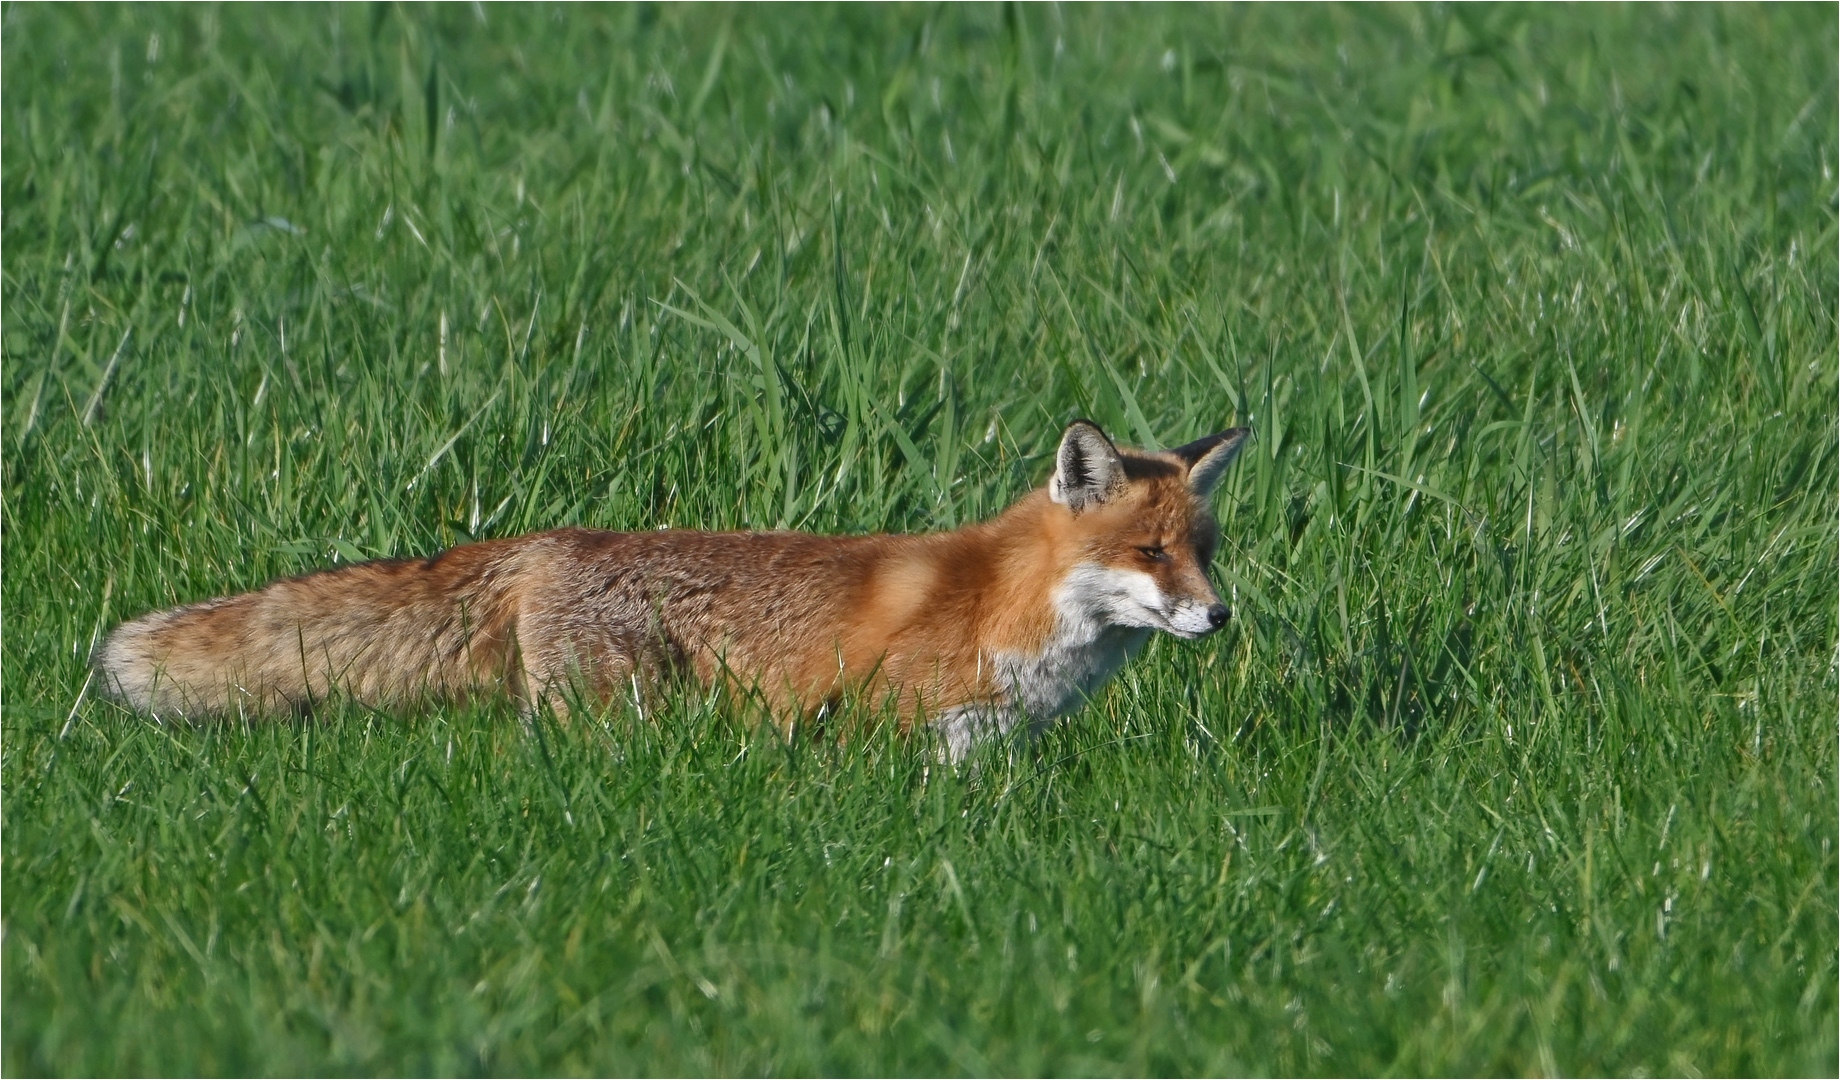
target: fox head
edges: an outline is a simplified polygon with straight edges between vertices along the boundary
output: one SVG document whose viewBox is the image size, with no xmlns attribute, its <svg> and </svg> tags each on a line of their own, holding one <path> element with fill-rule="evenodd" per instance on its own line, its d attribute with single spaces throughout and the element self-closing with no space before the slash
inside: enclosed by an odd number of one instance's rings
<svg viewBox="0 0 1840 1080">
<path fill-rule="evenodd" d="M 1250 432 L 1244 428 L 1229 429 L 1164 452 L 1119 449 L 1095 424 L 1081 420 L 1064 429 L 1047 497 L 1064 511 L 1075 549 L 1074 562 L 1061 588 L 1060 603 L 1099 625 L 1162 630 L 1184 638 L 1197 638 L 1222 627 L 1230 615 L 1206 573 L 1219 542 L 1219 530 L 1208 501 Z"/>
</svg>

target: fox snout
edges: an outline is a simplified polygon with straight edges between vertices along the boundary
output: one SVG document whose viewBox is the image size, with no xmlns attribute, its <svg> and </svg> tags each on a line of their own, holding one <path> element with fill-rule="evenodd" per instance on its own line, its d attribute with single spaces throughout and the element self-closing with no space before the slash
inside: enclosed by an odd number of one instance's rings
<svg viewBox="0 0 1840 1080">
<path fill-rule="evenodd" d="M 1216 597 L 1211 596 L 1203 598 L 1184 599 L 1172 605 L 1165 615 L 1170 631 L 1184 638 L 1198 638 L 1212 633 L 1223 627 L 1230 619 L 1230 609 Z"/>
<path fill-rule="evenodd" d="M 1195 639 L 1217 631 L 1229 621 L 1231 611 L 1222 601 L 1206 570 L 1203 554 L 1185 544 L 1169 551 L 1153 570 L 1155 602 L 1151 605 L 1163 623 L 1159 627 L 1184 638 Z"/>
</svg>

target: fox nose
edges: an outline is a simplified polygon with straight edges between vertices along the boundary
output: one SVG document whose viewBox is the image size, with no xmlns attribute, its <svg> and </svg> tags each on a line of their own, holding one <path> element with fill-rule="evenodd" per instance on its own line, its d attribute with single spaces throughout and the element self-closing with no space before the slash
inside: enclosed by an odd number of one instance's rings
<svg viewBox="0 0 1840 1080">
<path fill-rule="evenodd" d="M 1208 607 L 1206 614 L 1211 628 L 1216 630 L 1224 626 L 1230 616 L 1229 610 L 1224 604 L 1216 603 Z"/>
</svg>

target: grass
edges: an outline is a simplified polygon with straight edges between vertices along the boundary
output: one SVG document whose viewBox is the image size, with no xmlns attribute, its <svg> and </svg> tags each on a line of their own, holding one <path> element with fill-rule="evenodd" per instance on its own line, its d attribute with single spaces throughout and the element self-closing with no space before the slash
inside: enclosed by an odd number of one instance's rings
<svg viewBox="0 0 1840 1080">
<path fill-rule="evenodd" d="M 10 6 L 4 9 L 3 748 L 3 1067 L 6 1073 L 1832 1073 L 1836 1072 L 1836 14 L 1831 6 L 1631 8 L 259 8 Z M 561 525 L 925 530 L 979 518 L 1042 479 L 1060 424 L 1084 414 L 1130 443 L 1172 445 L 1238 421 L 1260 435 L 1218 499 L 1227 540 L 1214 569 L 1237 620 L 1204 644 L 1159 641 L 1065 726 L 955 773 L 864 717 L 854 738 L 788 742 L 707 701 L 526 726 L 507 707 L 162 727 L 81 694 L 91 642 L 119 618 L 319 566 Z"/>
</svg>

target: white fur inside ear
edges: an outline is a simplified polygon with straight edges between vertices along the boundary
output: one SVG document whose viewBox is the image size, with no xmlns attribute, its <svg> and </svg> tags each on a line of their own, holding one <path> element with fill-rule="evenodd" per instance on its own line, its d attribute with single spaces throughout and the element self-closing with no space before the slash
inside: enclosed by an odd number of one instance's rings
<svg viewBox="0 0 1840 1080">
<path fill-rule="evenodd" d="M 1066 430 L 1056 454 L 1056 468 L 1049 484 L 1049 499 L 1077 512 L 1089 505 L 1103 502 L 1124 483 L 1123 462 L 1111 442 L 1098 427 L 1084 421 L 1071 424 Z"/>
<path fill-rule="evenodd" d="M 1188 483 L 1192 491 L 1204 499 L 1212 495 L 1225 475 L 1226 469 L 1236 458 L 1245 444 L 1248 432 L 1243 429 L 1223 439 L 1191 465 L 1188 475 Z"/>
</svg>

